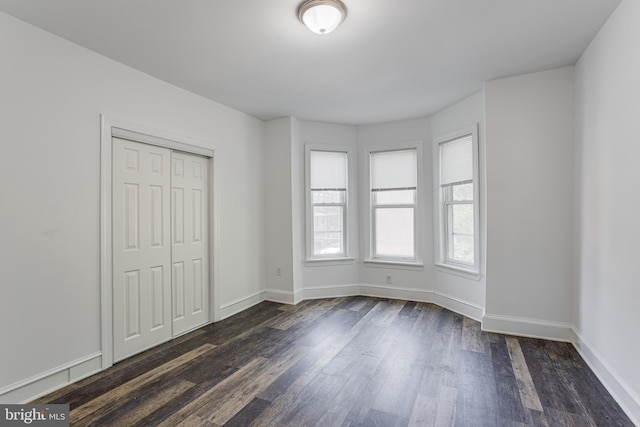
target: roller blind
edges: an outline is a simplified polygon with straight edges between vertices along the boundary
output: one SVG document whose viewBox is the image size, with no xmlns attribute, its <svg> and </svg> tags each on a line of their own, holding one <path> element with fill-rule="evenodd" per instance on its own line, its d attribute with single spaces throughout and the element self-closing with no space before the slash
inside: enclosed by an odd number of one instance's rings
<svg viewBox="0 0 640 427">
<path fill-rule="evenodd" d="M 397 189 L 415 189 L 417 185 L 417 153 L 415 149 L 398 151 L 376 152 L 370 154 L 370 164 L 371 188 L 375 191 Z"/>
<path fill-rule="evenodd" d="M 346 190 L 347 186 L 347 153 L 343 152 L 333 152 L 312 150 L 310 153 L 310 185 L 312 190 Z"/>
<path fill-rule="evenodd" d="M 440 144 L 440 183 L 443 187 L 448 185 L 465 183 L 473 181 L 473 142 L 472 135 L 468 135 L 457 139 L 445 142 Z"/>
</svg>

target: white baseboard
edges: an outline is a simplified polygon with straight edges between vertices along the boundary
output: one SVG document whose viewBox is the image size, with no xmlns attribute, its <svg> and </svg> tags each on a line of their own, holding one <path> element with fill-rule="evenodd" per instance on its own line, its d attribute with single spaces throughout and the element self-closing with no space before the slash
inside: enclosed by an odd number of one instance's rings
<svg viewBox="0 0 640 427">
<path fill-rule="evenodd" d="M 385 298 L 406 300 L 436 304 L 436 305 L 478 321 L 481 319 L 483 310 L 482 307 L 470 302 L 442 293 L 430 290 L 424 290 L 405 288 L 397 288 L 386 286 L 365 284 L 360 286 L 361 291 L 361 295 Z"/>
<path fill-rule="evenodd" d="M 433 303 L 449 310 L 465 316 L 477 321 L 481 323 L 484 310 L 481 306 L 441 292 L 433 291 Z"/>
<path fill-rule="evenodd" d="M 102 370 L 102 354 L 97 352 L 69 363 L 50 370 L 38 375 L 0 389 L 0 403 L 5 404 L 21 404 L 28 403 L 38 398 L 70 384 L 81 380 Z"/>
<path fill-rule="evenodd" d="M 571 325 L 565 323 L 518 317 L 489 314 L 485 314 L 482 318 L 482 330 L 484 331 L 512 335 L 552 340 L 555 341 L 574 342 L 575 336 Z"/>
<path fill-rule="evenodd" d="M 259 291 L 244 297 L 235 300 L 221 306 L 219 310 L 220 317 L 219 321 L 225 319 L 243 311 L 253 306 L 258 304 L 266 299 L 266 291 Z"/>
<path fill-rule="evenodd" d="M 303 299 L 308 299 L 331 298 L 361 295 L 382 298 L 408 300 L 435 304 L 478 321 L 482 318 L 483 308 L 477 305 L 445 294 L 426 290 L 393 287 L 381 285 L 365 284 L 347 284 L 343 285 L 336 285 L 308 288 L 303 288 Z M 269 300 L 275 301 L 268 297 Z"/>
<path fill-rule="evenodd" d="M 302 296 L 304 300 L 344 297 L 360 295 L 360 285 L 356 284 L 348 284 L 344 285 L 337 285 L 309 288 L 304 288 Z"/>
<path fill-rule="evenodd" d="M 293 297 L 293 304 L 297 304 L 303 301 L 304 299 L 304 289 L 298 289 L 294 292 Z"/>
<path fill-rule="evenodd" d="M 275 302 L 280 303 L 294 305 L 302 301 L 303 297 L 304 289 L 299 289 L 294 292 L 278 290 L 274 289 L 267 289 L 265 292 L 267 301 Z"/>
<path fill-rule="evenodd" d="M 576 328 L 573 329 L 575 337 L 574 346 L 584 360 L 634 424 L 640 426 L 640 396 L 635 392 L 632 389 L 621 376 L 616 373 L 612 368 L 588 342 Z"/>
<path fill-rule="evenodd" d="M 429 303 L 433 303 L 433 292 L 429 290 L 425 290 L 393 287 L 381 285 L 361 284 L 360 287 L 360 295 L 382 298 L 405 300 Z"/>
</svg>

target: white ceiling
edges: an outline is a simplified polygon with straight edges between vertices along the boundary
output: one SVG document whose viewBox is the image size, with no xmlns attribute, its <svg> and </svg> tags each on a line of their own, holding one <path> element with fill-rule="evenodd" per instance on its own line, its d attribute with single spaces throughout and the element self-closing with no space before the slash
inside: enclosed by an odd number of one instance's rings
<svg viewBox="0 0 640 427">
<path fill-rule="evenodd" d="M 429 115 L 479 90 L 485 80 L 574 64 L 621 0 L 344 0 L 349 10 L 347 20 L 334 32 L 325 36 L 314 35 L 296 19 L 297 0 L 0 0 L 0 10 L 165 81 L 262 119 L 267 119 L 291 115 L 302 119 L 349 124 L 367 124 Z"/>
</svg>

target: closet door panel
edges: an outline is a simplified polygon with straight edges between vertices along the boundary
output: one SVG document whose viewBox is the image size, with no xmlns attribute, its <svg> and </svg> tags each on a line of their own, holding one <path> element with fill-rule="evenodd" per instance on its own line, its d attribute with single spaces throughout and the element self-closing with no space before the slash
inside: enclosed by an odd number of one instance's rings
<svg viewBox="0 0 640 427">
<path fill-rule="evenodd" d="M 112 189 L 113 307 L 114 344 L 114 360 L 118 361 L 172 338 L 171 307 L 171 288 L 170 265 L 171 261 L 170 228 L 170 191 L 171 179 L 170 170 L 171 150 L 121 139 L 113 138 Z"/>
<path fill-rule="evenodd" d="M 180 304 L 174 303 L 173 320 L 174 336 L 202 325 L 208 321 L 208 293 L 209 289 L 208 238 L 208 192 L 207 183 L 208 171 L 206 158 L 180 152 L 172 152 L 172 159 L 172 209 L 179 217 L 174 214 L 172 232 L 172 261 L 174 266 L 180 263 L 183 274 L 183 279 L 180 290 Z"/>
</svg>

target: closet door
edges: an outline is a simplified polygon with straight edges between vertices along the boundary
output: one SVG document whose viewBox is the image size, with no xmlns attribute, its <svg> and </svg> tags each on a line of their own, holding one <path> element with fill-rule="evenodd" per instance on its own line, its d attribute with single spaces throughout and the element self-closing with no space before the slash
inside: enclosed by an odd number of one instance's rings
<svg viewBox="0 0 640 427">
<path fill-rule="evenodd" d="M 208 237 L 207 158 L 175 151 L 172 154 L 172 167 L 171 178 L 172 194 L 171 203 L 172 269 L 173 297 L 172 309 L 173 317 L 173 332 L 175 336 L 200 326 L 208 321 L 208 292 L 209 288 Z"/>
<path fill-rule="evenodd" d="M 171 151 L 164 148 L 113 138 L 112 197 L 113 298 L 114 360 L 118 361 L 172 338 L 171 307 L 171 270 L 170 219 Z"/>
</svg>

